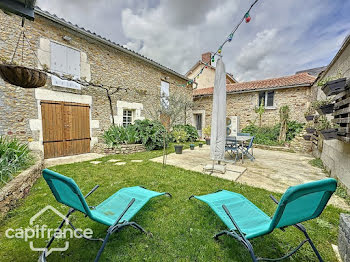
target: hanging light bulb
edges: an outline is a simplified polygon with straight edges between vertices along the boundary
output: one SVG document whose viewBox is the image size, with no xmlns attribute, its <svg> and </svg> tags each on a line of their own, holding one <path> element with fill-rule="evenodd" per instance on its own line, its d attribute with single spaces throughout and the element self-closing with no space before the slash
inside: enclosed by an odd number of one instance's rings
<svg viewBox="0 0 350 262">
<path fill-rule="evenodd" d="M 233 37 L 233 33 L 231 33 L 228 38 L 228 41 L 231 42 Z"/>
<path fill-rule="evenodd" d="M 246 12 L 245 17 L 245 22 L 248 23 L 250 22 L 251 18 L 248 12 L 247 14 Z"/>
<path fill-rule="evenodd" d="M 215 57 L 213 55 L 212 58 L 211 62 L 215 63 L 213 62 L 215 62 Z"/>
<path fill-rule="evenodd" d="M 222 51 L 222 47 L 221 46 L 218 50 L 218 52 L 220 55 Z"/>
</svg>

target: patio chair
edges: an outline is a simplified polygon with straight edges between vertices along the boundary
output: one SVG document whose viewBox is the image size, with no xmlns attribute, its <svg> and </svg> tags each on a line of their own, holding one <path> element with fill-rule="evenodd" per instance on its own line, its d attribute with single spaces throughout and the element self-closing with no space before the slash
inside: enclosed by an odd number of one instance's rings
<svg viewBox="0 0 350 262">
<path fill-rule="evenodd" d="M 252 162 L 255 158 L 253 154 L 253 144 L 255 136 L 253 136 L 250 140 L 249 144 L 246 146 L 242 146 L 241 149 L 244 155 L 248 156 L 248 157 Z M 251 153 L 249 151 L 250 149 Z"/>
<path fill-rule="evenodd" d="M 232 237 L 239 241 L 248 250 L 253 261 L 259 261 L 263 260 L 272 261 L 278 261 L 289 257 L 299 250 L 304 243 L 308 242 L 316 255 L 319 261 L 323 261 L 319 253 L 310 238 L 304 226 L 299 223 L 318 217 L 322 212 L 331 196 L 335 192 L 337 185 L 336 179 L 331 178 L 326 179 L 290 187 L 286 191 L 279 202 L 272 196 L 270 196 L 274 202 L 278 205 L 274 215 L 271 218 L 242 195 L 232 192 L 224 190 L 220 190 L 214 193 L 200 196 L 191 196 L 208 204 L 224 223 L 229 228 L 213 236 L 216 240 L 222 235 L 227 235 Z M 262 258 L 256 256 L 254 252 L 253 247 L 249 240 L 261 236 L 271 233 L 274 229 L 278 228 L 283 231 L 287 226 L 293 226 L 302 232 L 306 238 L 297 247 L 287 254 L 282 257 L 274 259 Z"/>
<path fill-rule="evenodd" d="M 122 188 L 114 194 L 95 207 L 87 205 L 86 198 L 94 192 L 99 186 L 95 186 L 88 194 L 84 196 L 78 186 L 73 179 L 47 169 L 43 169 L 43 176 L 50 188 L 57 201 L 71 208 L 61 223 L 57 230 L 60 230 L 65 223 L 69 223 L 75 232 L 87 240 L 102 241 L 102 245 L 97 254 L 94 262 L 98 261 L 111 234 L 120 230 L 127 226 L 130 226 L 141 231 L 143 233 L 147 233 L 141 226 L 131 220 L 134 216 L 151 198 L 163 195 L 171 196 L 170 194 L 165 192 L 161 193 L 149 190 L 140 186 Z M 91 219 L 97 222 L 108 226 L 107 233 L 104 239 L 85 238 L 74 226 L 68 219 L 69 216 L 76 211 L 80 211 L 81 212 Z M 45 249 L 40 256 L 39 261 L 46 261 L 46 253 L 55 238 L 55 233 L 48 243 Z"/>
<path fill-rule="evenodd" d="M 235 161 L 237 161 L 239 152 L 239 146 L 235 137 L 227 137 L 226 140 L 225 148 L 225 152 L 229 152 L 228 153 L 232 158 L 235 154 Z"/>
</svg>

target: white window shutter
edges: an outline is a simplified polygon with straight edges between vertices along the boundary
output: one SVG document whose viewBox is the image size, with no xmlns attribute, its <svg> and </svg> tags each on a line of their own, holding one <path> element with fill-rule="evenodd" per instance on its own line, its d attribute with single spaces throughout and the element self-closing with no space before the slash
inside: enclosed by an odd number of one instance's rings
<svg viewBox="0 0 350 262">
<path fill-rule="evenodd" d="M 57 73 L 62 74 L 72 75 L 74 78 L 79 79 L 80 77 L 80 52 L 74 49 L 70 48 L 66 46 L 51 42 L 51 70 Z M 56 86 L 60 86 L 65 87 L 76 89 L 80 89 L 80 85 L 75 82 L 71 81 L 62 80 L 58 77 L 52 76 L 52 84 Z"/>
</svg>

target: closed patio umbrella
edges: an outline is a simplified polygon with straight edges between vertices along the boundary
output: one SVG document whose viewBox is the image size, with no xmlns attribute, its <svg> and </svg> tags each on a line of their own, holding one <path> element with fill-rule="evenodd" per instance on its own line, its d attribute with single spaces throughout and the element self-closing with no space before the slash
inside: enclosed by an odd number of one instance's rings
<svg viewBox="0 0 350 262">
<path fill-rule="evenodd" d="M 225 66 L 221 58 L 216 62 L 216 73 L 215 77 L 213 97 L 212 114 L 211 134 L 210 149 L 210 156 L 213 161 L 219 161 L 224 160 L 226 139 L 226 77 Z"/>
</svg>

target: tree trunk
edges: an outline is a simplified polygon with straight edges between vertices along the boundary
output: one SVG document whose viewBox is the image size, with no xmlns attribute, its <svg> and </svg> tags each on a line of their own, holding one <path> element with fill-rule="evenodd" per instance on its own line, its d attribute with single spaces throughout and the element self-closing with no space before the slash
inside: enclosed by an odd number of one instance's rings
<svg viewBox="0 0 350 262">
<path fill-rule="evenodd" d="M 110 90 L 106 89 L 107 95 L 109 102 L 110 107 L 110 111 L 112 119 L 112 125 L 115 126 L 114 115 L 112 101 L 111 97 L 109 93 L 109 91 Z"/>
</svg>

